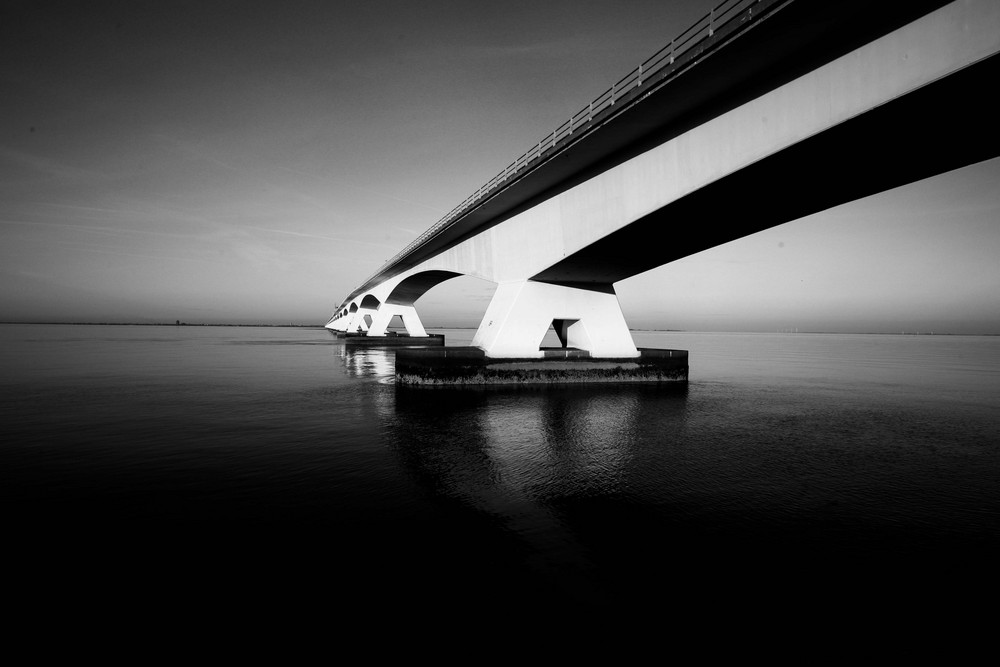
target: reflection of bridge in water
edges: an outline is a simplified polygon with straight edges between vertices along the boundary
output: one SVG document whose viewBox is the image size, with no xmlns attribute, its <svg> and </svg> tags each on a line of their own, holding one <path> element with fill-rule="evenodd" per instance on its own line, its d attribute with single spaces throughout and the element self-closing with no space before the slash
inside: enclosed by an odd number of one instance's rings
<svg viewBox="0 0 1000 667">
<path fill-rule="evenodd" d="M 490 387 L 468 388 L 437 388 L 416 392 L 396 388 L 393 400 L 382 402 L 377 416 L 392 440 L 391 447 L 415 482 L 430 495 L 454 505 L 457 510 L 489 518 L 519 551 L 534 575 L 568 596 L 590 599 L 597 595 L 587 544 L 581 543 L 573 523 L 573 508 L 558 505 L 566 499 L 606 498 L 640 493 L 649 459 L 659 457 L 648 448 L 660 449 L 673 435 L 662 427 L 668 422 L 675 431 L 684 429 L 687 389 L 682 383 L 666 390 L 645 385 L 572 387 L 559 390 Z"/>
<path fill-rule="evenodd" d="M 385 377 L 392 376 L 394 371 L 394 359 L 392 353 L 384 349 L 363 347 L 357 348 L 341 345 L 339 349 L 339 355 L 349 376 L 354 377 Z"/>
<path fill-rule="evenodd" d="M 1000 135 L 988 93 L 1000 77 L 1000 4 L 992 0 L 916 0 L 907 3 L 813 2 L 805 0 L 728 0 L 534 146 L 352 291 L 337 308 L 326 327 L 380 337 L 397 317 L 413 337 L 426 335 L 413 303 L 437 284 L 460 275 L 472 275 L 498 284 L 472 344 L 491 358 L 540 357 L 542 336 L 552 327 L 563 345 L 600 358 L 639 357 L 615 295 L 614 284 L 637 274 L 731 240 L 853 200 L 1000 155 Z"/>
</svg>

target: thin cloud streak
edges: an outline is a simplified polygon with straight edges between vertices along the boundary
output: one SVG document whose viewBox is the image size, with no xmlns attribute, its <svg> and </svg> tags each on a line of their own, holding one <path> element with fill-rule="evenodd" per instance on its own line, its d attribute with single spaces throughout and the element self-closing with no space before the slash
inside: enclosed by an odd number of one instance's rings
<svg viewBox="0 0 1000 667">
<path fill-rule="evenodd" d="M 245 225 L 240 227 L 243 229 L 248 229 L 275 234 L 317 239 L 329 241 L 337 243 L 351 243 L 370 246 L 381 249 L 392 249 L 396 247 L 395 245 L 377 243 L 348 238 L 327 236 L 287 230 L 282 230 Z"/>
<path fill-rule="evenodd" d="M 89 180 L 110 181 L 118 178 L 120 174 L 109 173 L 103 170 L 88 169 L 67 164 L 62 161 L 19 151 L 0 146 L 0 157 L 30 168 L 47 176 L 60 179 L 75 180 Z M 10 180 L 8 176 L 0 180 Z"/>
<path fill-rule="evenodd" d="M 339 223 L 345 222 L 336 208 L 329 202 L 298 191 L 285 185 L 279 184 L 261 174 L 258 170 L 266 168 L 266 162 L 256 169 L 249 169 L 220 159 L 211 154 L 204 148 L 192 142 L 179 139 L 160 133 L 155 133 L 147 135 L 156 141 L 167 145 L 185 158 L 207 162 L 255 183 L 263 185 L 275 192 L 279 192 L 304 203 L 330 216 Z M 275 169 L 289 171 L 285 168 L 280 166 Z"/>
<path fill-rule="evenodd" d="M 183 239 L 190 238 L 191 235 L 175 233 L 161 232 L 131 228 L 101 227 L 89 225 L 36 221 L 21 221 L 4 219 L 0 221 L 0 225 L 15 225 L 31 227 L 50 227 L 82 232 L 98 233 L 116 236 L 121 235 L 132 235 L 155 236 L 168 238 Z"/>
<path fill-rule="evenodd" d="M 74 252 L 94 253 L 126 257 L 136 257 L 160 260 L 190 262 L 195 262 L 212 266 L 217 266 L 219 261 L 195 257 L 187 257 L 172 255 L 139 253 L 81 246 L 77 244 L 63 243 L 55 243 L 52 245 L 58 245 L 66 248 Z"/>
<path fill-rule="evenodd" d="M 442 216 L 448 212 L 423 203 L 401 198 L 382 192 L 370 189 L 339 179 L 327 179 L 317 175 L 304 172 L 286 167 L 280 166 L 277 168 L 286 171 L 295 175 L 307 177 L 323 183 L 329 184 L 333 183 L 351 188 L 377 197 L 394 201 L 410 205 L 418 206 Z"/>
</svg>

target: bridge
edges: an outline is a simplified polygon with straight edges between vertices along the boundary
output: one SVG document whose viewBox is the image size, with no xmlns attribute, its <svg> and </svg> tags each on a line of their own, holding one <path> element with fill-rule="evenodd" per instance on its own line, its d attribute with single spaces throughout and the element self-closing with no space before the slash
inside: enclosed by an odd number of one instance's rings
<svg viewBox="0 0 1000 667">
<path fill-rule="evenodd" d="M 492 359 L 542 357 L 541 340 L 552 326 L 562 345 L 599 358 L 639 357 L 615 293 L 616 282 L 720 244 L 844 203 L 1000 155 L 998 120 L 990 95 L 1000 77 L 1000 3 L 995 0 L 915 0 L 905 3 L 873 3 L 857 0 L 726 0 L 514 161 L 355 288 L 336 309 L 326 328 L 369 338 L 382 337 L 397 316 L 412 339 L 428 337 L 413 303 L 438 283 L 469 274 L 498 284 L 472 344 Z"/>
</svg>

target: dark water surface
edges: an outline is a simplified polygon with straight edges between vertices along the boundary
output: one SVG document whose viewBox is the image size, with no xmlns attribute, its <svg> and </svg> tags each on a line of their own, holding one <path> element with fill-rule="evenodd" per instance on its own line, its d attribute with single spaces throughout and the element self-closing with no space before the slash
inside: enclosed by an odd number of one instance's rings
<svg viewBox="0 0 1000 667">
<path fill-rule="evenodd" d="M 392 351 L 348 349 L 323 329 L 272 328 L 0 325 L 0 331 L 2 412 L 0 489 L 7 570 L 25 602 L 65 605 L 98 598 L 145 612 L 183 601 L 185 608 L 277 611 L 306 603 L 368 619 L 496 615 L 517 618 L 583 613 L 612 618 L 760 621 L 763 613 L 801 621 L 819 614 L 850 618 L 971 615 L 980 601 L 995 607 L 1000 546 L 1000 337 L 636 332 L 637 345 L 691 350 L 688 385 L 462 389 L 395 387 Z M 472 331 L 446 330 L 448 344 L 468 344 Z"/>
</svg>

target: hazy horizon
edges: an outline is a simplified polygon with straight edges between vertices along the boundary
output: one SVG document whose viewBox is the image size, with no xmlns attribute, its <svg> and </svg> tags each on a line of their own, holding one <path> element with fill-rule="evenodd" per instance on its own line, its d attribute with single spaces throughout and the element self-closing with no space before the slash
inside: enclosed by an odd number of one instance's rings
<svg viewBox="0 0 1000 667">
<path fill-rule="evenodd" d="M 220 327 L 307 328 L 326 329 L 325 323 L 274 323 L 252 322 L 209 322 L 159 321 L 137 322 L 115 321 L 0 321 L 0 325 L 63 326 L 139 326 L 172 327 L 180 326 L 191 327 Z M 831 335 L 891 335 L 942 336 L 998 336 L 1000 333 L 954 333 L 943 331 L 870 331 L 782 330 L 714 330 L 630 327 L 629 331 L 635 333 L 647 332 L 668 333 L 745 334 Z M 476 331 L 477 326 L 466 326 L 430 325 L 426 328 L 431 331 L 452 330 Z M 390 330 L 404 331 L 402 327 L 397 327 Z M 550 327 L 549 335 L 555 335 Z"/>
<path fill-rule="evenodd" d="M 62 6 L 22 2 L 0 10 L 0 228 L 0 317 L 2 321 L 323 325 L 345 296 L 393 255 L 528 148 L 716 5 L 708 0 L 574 3 L 563 0 L 549 3 L 377 2 L 348 6 L 338 3 L 92 3 Z M 676 261 L 615 284 L 626 320 L 633 330 L 732 331 L 1000 334 L 1000 159 L 993 159 L 815 214 Z M 442 284 L 415 304 L 427 328 L 475 328 L 495 286 L 465 276 Z"/>
</svg>

